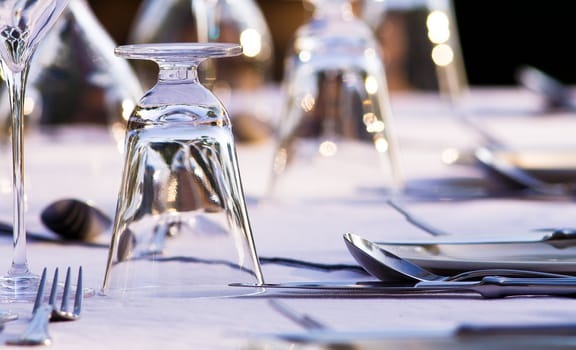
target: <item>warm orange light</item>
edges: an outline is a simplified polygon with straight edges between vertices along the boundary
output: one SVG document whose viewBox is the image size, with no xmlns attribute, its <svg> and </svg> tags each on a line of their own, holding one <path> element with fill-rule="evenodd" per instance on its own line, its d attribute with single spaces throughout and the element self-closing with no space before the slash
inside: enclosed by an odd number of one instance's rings
<svg viewBox="0 0 576 350">
<path fill-rule="evenodd" d="M 261 52 L 262 46 L 261 47 L 262 42 L 261 35 L 257 30 L 253 29 L 247 29 L 241 32 L 240 39 L 240 43 L 243 49 L 243 54 L 248 57 L 256 57 Z"/>
<path fill-rule="evenodd" d="M 447 66 L 453 62 L 454 57 L 454 53 L 452 49 L 449 45 L 444 44 L 440 44 L 435 46 L 432 51 L 432 59 L 435 64 L 439 66 Z"/>
<path fill-rule="evenodd" d="M 427 17 L 426 23 L 428 30 L 428 37 L 431 42 L 437 44 L 446 43 L 450 38 L 450 22 L 447 14 L 441 11 L 432 11 Z"/>
<path fill-rule="evenodd" d="M 331 141 L 325 141 L 321 143 L 319 147 L 319 154 L 325 157 L 329 157 L 334 156 L 337 152 L 337 144 Z"/>
</svg>

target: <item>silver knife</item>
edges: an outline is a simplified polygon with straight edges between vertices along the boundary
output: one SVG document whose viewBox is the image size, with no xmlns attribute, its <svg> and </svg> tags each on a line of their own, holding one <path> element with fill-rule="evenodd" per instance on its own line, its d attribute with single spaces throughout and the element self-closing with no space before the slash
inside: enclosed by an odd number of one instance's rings
<svg viewBox="0 0 576 350">
<path fill-rule="evenodd" d="M 557 296 L 576 297 L 576 278 L 519 278 L 492 276 L 488 276 L 478 281 L 427 281 L 414 284 L 371 281 L 351 283 L 347 282 L 289 282 L 272 284 L 268 283 L 260 285 L 256 284 L 234 283 L 229 285 L 235 287 L 247 287 L 260 288 L 263 292 L 257 295 L 268 295 L 280 292 L 279 294 L 320 296 L 329 295 L 337 295 L 351 297 L 377 297 L 411 295 L 468 294 L 479 295 L 484 298 L 500 298 L 510 296 L 523 296 L 534 295 Z"/>
</svg>

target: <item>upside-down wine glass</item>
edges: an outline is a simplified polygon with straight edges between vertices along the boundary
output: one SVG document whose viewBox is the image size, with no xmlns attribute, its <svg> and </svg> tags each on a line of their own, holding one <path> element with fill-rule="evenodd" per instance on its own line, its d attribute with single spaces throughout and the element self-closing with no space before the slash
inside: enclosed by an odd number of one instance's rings
<svg viewBox="0 0 576 350">
<path fill-rule="evenodd" d="M 325 177 L 342 189 L 343 182 L 334 181 L 335 176 L 347 171 L 351 172 L 345 181 L 359 181 L 357 172 L 351 162 L 363 155 L 365 160 L 360 166 L 368 165 L 378 170 L 368 181 L 376 181 L 379 188 L 385 181 L 386 173 L 390 173 L 390 190 L 395 193 L 403 190 L 403 184 L 395 135 L 392 129 L 393 123 L 384 67 L 378 45 L 373 33 L 366 23 L 354 15 L 351 0 L 307 0 L 314 5 L 313 17 L 296 31 L 286 59 L 283 85 L 285 104 L 277 131 L 278 145 L 274 156 L 272 173 L 268 194 L 276 196 L 281 188 L 297 182 L 285 180 L 298 160 L 315 159 L 314 163 L 298 167 L 306 173 L 304 179 L 320 176 L 308 173 L 320 163 L 334 166 Z M 343 158 L 344 164 L 334 160 L 346 152 L 352 156 Z M 302 188 L 304 180 L 299 180 L 296 187 Z M 319 191 L 317 182 L 312 190 Z"/>
<path fill-rule="evenodd" d="M 130 41 L 139 44 L 161 42 L 239 42 L 243 49 L 242 54 L 226 60 L 222 63 L 207 61 L 201 66 L 201 78 L 206 87 L 228 85 L 226 89 L 253 89 L 270 82 L 272 73 L 271 68 L 273 60 L 273 39 L 265 19 L 256 0 L 143 0 L 135 16 L 129 35 Z M 218 65 L 216 74 L 213 70 L 214 65 Z M 211 71 L 207 72 L 206 66 L 210 66 Z M 155 75 L 150 83 L 155 83 Z"/>
<path fill-rule="evenodd" d="M 256 0 L 143 0 L 135 16 L 129 32 L 129 42 L 139 44 L 165 42 L 230 42 L 239 43 L 243 49 L 242 54 L 225 60 L 208 60 L 200 65 L 200 79 L 204 86 L 212 90 L 226 105 L 232 119 L 236 140 L 240 142 L 257 141 L 270 136 L 269 120 L 274 117 L 270 104 L 270 88 L 273 84 L 273 68 L 274 54 L 273 39 L 265 18 Z M 156 71 L 146 62 L 133 62 L 145 87 L 156 83 Z"/>
<path fill-rule="evenodd" d="M 0 0 L 0 47 L 2 72 L 8 88 L 10 101 L 12 130 L 13 194 L 13 240 L 14 248 L 11 266 L 7 274 L 0 278 L 0 300 L 5 301 L 27 300 L 36 293 L 36 288 L 39 277 L 29 270 L 26 251 L 25 206 L 23 151 L 23 115 L 25 92 L 30 60 L 36 48 L 67 5 L 68 0 Z"/>
<path fill-rule="evenodd" d="M 118 198 L 111 243 L 102 291 L 106 295 L 136 297 L 165 296 L 188 297 L 228 296 L 247 292 L 227 285 L 234 282 L 263 283 L 263 278 L 256 252 L 244 197 L 229 116 L 223 105 L 214 94 L 200 83 L 198 76 L 198 65 L 207 58 L 236 56 L 242 52 L 241 45 L 221 43 L 163 43 L 159 44 L 138 44 L 117 47 L 116 53 L 123 58 L 154 61 L 159 67 L 159 78 L 157 84 L 144 94 L 129 119 L 127 128 L 123 176 Z"/>
</svg>

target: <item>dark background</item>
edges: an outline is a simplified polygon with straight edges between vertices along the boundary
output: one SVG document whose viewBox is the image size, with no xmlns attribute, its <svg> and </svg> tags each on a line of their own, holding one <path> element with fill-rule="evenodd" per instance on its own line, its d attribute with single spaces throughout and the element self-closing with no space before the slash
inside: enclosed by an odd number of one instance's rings
<svg viewBox="0 0 576 350">
<path fill-rule="evenodd" d="M 566 83 L 576 84 L 576 56 L 574 48 L 576 29 L 575 13 L 572 9 L 572 2 L 565 0 L 549 0 L 544 2 L 531 0 L 455 0 L 454 4 L 456 12 L 463 53 L 469 79 L 471 85 L 516 85 L 515 70 L 521 65 L 528 64 L 538 68 Z M 304 9 L 301 1 L 291 0 L 258 0 L 275 38 L 276 55 L 278 59 L 282 57 L 291 34 L 304 21 L 308 14 Z M 133 15 L 140 4 L 140 0 L 89 0 L 94 12 L 118 44 L 126 43 L 126 39 Z M 281 73 L 277 73 L 278 79 Z"/>
<path fill-rule="evenodd" d="M 455 0 L 455 6 L 464 57 L 470 82 L 477 85 L 508 84 L 515 84 L 515 71 L 519 65 L 526 64 L 534 66 L 567 83 L 576 83 L 576 55 L 574 46 L 576 30 L 575 13 L 572 9 L 574 2 L 561 0 L 536 1 L 530 0 L 475 0 Z"/>
</svg>

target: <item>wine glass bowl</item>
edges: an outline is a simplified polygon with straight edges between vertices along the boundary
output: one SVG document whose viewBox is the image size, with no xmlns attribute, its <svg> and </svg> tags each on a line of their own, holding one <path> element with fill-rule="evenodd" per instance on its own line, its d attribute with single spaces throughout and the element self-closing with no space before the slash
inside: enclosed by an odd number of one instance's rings
<svg viewBox="0 0 576 350">
<path fill-rule="evenodd" d="M 152 60 L 159 65 L 158 82 L 141 99 L 129 119 L 126 138 L 124 170 L 114 223 L 112 241 L 102 291 L 108 295 L 151 296 L 226 296 L 244 292 L 228 286 L 229 283 L 240 281 L 264 283 L 256 252 L 243 193 L 229 117 L 226 110 L 218 98 L 199 82 L 197 66 L 207 58 L 226 57 L 241 54 L 240 45 L 220 43 L 163 43 L 120 46 L 116 50 L 117 55 L 130 59 Z"/>
<path fill-rule="evenodd" d="M 33 102 L 41 106 L 36 122 L 42 126 L 57 126 L 84 125 L 106 126 L 113 130 L 116 126 L 123 130 L 127 117 L 143 92 L 137 77 L 128 62 L 114 55 L 115 43 L 93 12 L 87 0 L 70 0 L 68 7 L 38 49 L 33 61 L 34 65 L 31 69 L 28 89 L 33 88 L 38 91 L 38 98 Z"/>
<path fill-rule="evenodd" d="M 59 16 L 68 3 L 68 0 L 34 1 L 5 0 L 0 2 L 0 33 L 3 43 L 0 47 L 2 62 L 11 72 L 21 72 L 27 69 L 27 65 L 37 46 Z"/>
<path fill-rule="evenodd" d="M 30 64 L 30 60 L 40 42 L 68 4 L 68 0 L 48 0 L 44 1 L 24 0 L 2 0 L 0 4 L 0 50 L 2 73 L 7 85 L 11 112 L 12 150 L 13 170 L 12 174 L 13 192 L 13 218 L 14 232 L 13 236 L 14 248 L 11 266 L 7 274 L 0 278 L 0 300 L 13 301 L 26 300 L 34 296 L 39 278 L 29 270 L 26 253 L 26 245 L 24 201 L 23 129 L 25 91 Z"/>
<path fill-rule="evenodd" d="M 110 138 L 120 148 L 123 144 L 126 119 L 143 92 L 136 74 L 127 61 L 114 55 L 115 43 L 93 12 L 87 0 L 71 0 L 51 30 L 39 45 L 31 62 L 26 92 L 25 129 L 26 138 L 31 134 L 68 143 L 79 134 L 78 130 L 101 133 L 103 142 Z M 0 119 L 5 129 L 1 132 L 9 134 L 9 125 L 3 121 L 9 119 L 9 111 L 0 108 Z M 7 90 L 1 90 L 0 101 L 8 101 Z M 100 158 L 94 157 L 94 166 L 99 166 Z"/>
</svg>

